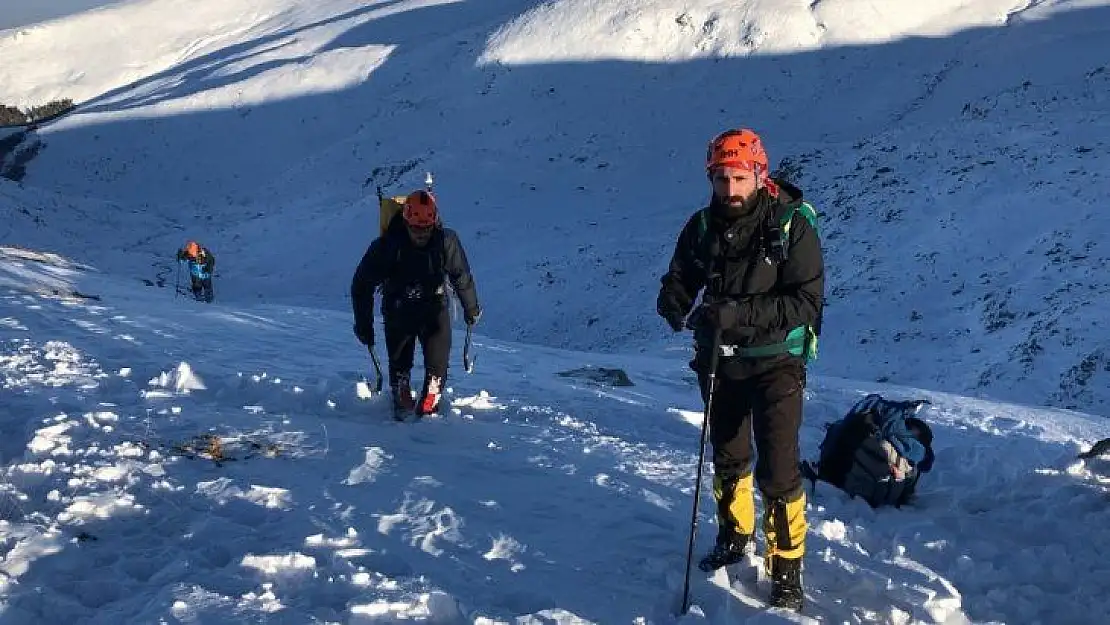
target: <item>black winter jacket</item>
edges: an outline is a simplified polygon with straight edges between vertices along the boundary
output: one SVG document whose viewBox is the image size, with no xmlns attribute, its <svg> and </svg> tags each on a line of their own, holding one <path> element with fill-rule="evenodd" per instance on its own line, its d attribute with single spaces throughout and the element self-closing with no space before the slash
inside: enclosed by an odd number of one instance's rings
<svg viewBox="0 0 1110 625">
<path fill-rule="evenodd" d="M 385 234 L 371 243 L 357 267 L 351 282 L 351 295 L 356 323 L 368 324 L 372 322 L 375 290 L 382 286 L 382 316 L 417 314 L 423 318 L 425 312 L 434 316 L 448 303 L 445 287 L 445 275 L 460 300 L 466 316 L 475 317 L 480 312 L 475 285 L 464 249 L 455 231 L 441 226 L 436 227 L 427 245 L 421 248 L 414 245 L 410 240 L 402 219 L 397 215 L 390 223 Z"/>
<path fill-rule="evenodd" d="M 724 216 L 724 207 L 711 204 L 707 232 L 701 238 L 698 212 L 691 216 L 680 233 L 666 274 L 662 277 L 657 309 L 662 317 L 687 318 L 701 290 L 703 304 L 727 297 L 739 304 L 739 320 L 735 326 L 722 329 L 722 344 L 749 347 L 781 343 L 792 329 L 803 324 L 818 325 L 823 308 L 824 268 L 821 245 L 816 232 L 800 212 L 795 212 L 789 233 L 788 258 L 779 265 L 771 260 L 772 224 L 777 224 L 788 208 L 795 207 L 802 202 L 802 191 L 786 182 L 771 180 L 778 193 L 761 188 L 754 208 L 746 214 L 730 219 Z M 762 362 L 722 363 L 722 370 L 730 369 L 738 376 L 766 369 L 771 362 L 793 356 L 779 355 L 745 360 Z M 712 331 L 698 324 L 696 315 L 692 319 L 699 344 L 707 343 Z M 709 280 L 709 273 L 719 274 L 719 279 Z"/>
</svg>

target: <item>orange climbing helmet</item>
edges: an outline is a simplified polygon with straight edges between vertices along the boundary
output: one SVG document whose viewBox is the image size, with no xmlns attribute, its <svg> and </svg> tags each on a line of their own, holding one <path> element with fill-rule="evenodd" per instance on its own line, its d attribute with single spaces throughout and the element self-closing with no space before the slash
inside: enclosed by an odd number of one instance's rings
<svg viewBox="0 0 1110 625">
<path fill-rule="evenodd" d="M 416 228 L 429 228 L 438 224 L 438 212 L 435 198 L 429 191 L 419 190 L 409 194 L 406 198 L 402 214 L 404 221 L 410 226 Z"/>
<path fill-rule="evenodd" d="M 706 161 L 707 172 L 719 167 L 734 167 L 754 171 L 761 180 L 766 177 L 769 169 L 769 160 L 761 139 L 754 131 L 747 129 L 736 129 L 726 131 L 716 136 L 708 145 Z"/>
<path fill-rule="evenodd" d="M 190 258 L 197 258 L 200 252 L 200 248 L 198 244 L 194 241 L 188 241 L 184 248 L 185 255 Z"/>
</svg>

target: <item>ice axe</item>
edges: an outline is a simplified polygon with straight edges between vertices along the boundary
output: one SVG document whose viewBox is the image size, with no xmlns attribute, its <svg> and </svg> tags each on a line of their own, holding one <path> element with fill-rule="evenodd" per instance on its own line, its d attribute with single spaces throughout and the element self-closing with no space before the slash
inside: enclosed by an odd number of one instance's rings
<svg viewBox="0 0 1110 625">
<path fill-rule="evenodd" d="M 472 331 L 472 325 L 467 325 L 464 344 L 463 357 L 464 370 L 468 373 L 472 373 L 474 363 L 470 356 L 470 352 Z"/>
<path fill-rule="evenodd" d="M 365 379 L 359 384 L 358 393 L 360 399 L 365 399 L 371 396 L 381 393 L 383 385 L 383 378 L 379 361 L 375 351 L 372 346 L 367 346 L 372 360 L 375 376 L 373 388 L 370 388 L 368 383 Z"/>
<path fill-rule="evenodd" d="M 377 393 L 381 392 L 383 384 L 383 378 L 379 361 L 375 351 L 374 351 L 372 347 L 369 350 L 374 368 L 375 374 L 374 392 Z"/>
</svg>

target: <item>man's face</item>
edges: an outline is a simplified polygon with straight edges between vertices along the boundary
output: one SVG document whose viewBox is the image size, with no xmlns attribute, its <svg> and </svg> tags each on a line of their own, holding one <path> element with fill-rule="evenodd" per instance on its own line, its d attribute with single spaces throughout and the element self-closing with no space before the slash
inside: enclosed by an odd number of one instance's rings
<svg viewBox="0 0 1110 625">
<path fill-rule="evenodd" d="M 710 175 L 710 179 L 715 196 L 724 204 L 733 207 L 739 207 L 753 200 L 759 186 L 759 181 L 754 171 L 739 168 L 721 167 L 713 170 Z"/>
</svg>

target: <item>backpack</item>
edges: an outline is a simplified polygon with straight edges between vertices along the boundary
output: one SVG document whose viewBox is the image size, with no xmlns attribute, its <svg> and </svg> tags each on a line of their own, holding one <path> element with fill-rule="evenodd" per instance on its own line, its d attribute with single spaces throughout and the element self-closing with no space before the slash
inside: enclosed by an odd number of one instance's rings
<svg viewBox="0 0 1110 625">
<path fill-rule="evenodd" d="M 405 200 L 405 196 L 397 196 L 389 197 L 379 194 L 379 237 L 384 236 L 394 216 L 402 212 Z"/>
<path fill-rule="evenodd" d="M 778 344 L 735 349 L 733 353 L 737 356 L 746 357 L 756 357 L 787 353 L 802 357 L 808 362 L 816 359 L 823 314 L 823 308 L 814 323 L 810 325 L 801 325 L 791 330 L 782 343 Z M 809 202 L 803 201 L 797 204 L 791 204 L 776 223 L 770 223 L 767 227 L 769 231 L 776 263 L 782 264 L 789 256 L 790 232 L 794 216 L 799 213 L 807 220 L 817 236 L 820 236 L 817 211 Z M 706 235 L 708 231 L 710 208 L 704 208 L 697 212 L 697 247 L 704 267 L 709 267 L 708 259 L 711 257 L 710 240 Z"/>
<path fill-rule="evenodd" d="M 826 424 L 826 435 L 820 446 L 820 453 L 816 468 L 803 461 L 802 471 L 815 485 L 817 480 L 825 481 L 843 490 L 853 497 L 859 496 L 875 508 L 886 505 L 901 506 L 911 499 L 922 474 L 931 471 L 935 458 L 932 448 L 933 434 L 929 425 L 916 416 L 928 400 L 893 401 L 878 394 L 870 394 L 857 402 L 841 420 Z"/>
<path fill-rule="evenodd" d="M 196 261 L 190 261 L 188 264 L 191 275 L 200 280 L 204 280 L 211 277 L 210 273 L 206 271 L 201 263 Z"/>
</svg>

